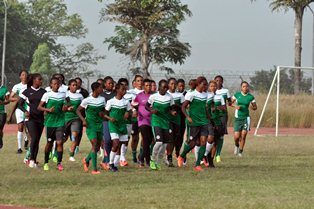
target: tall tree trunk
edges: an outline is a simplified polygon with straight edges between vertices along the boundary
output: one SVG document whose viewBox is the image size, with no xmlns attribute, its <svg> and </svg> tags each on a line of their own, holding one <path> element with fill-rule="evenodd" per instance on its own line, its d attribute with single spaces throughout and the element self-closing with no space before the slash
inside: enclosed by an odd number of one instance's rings
<svg viewBox="0 0 314 209">
<path fill-rule="evenodd" d="M 148 35 L 144 33 L 143 38 L 143 44 L 142 49 L 141 62 L 143 74 L 144 79 L 145 78 L 150 78 L 150 73 L 148 72 L 149 62 L 149 48 L 148 43 L 149 45 L 149 40 Z"/>
<path fill-rule="evenodd" d="M 304 8 L 302 7 L 295 9 L 295 52 L 294 65 L 297 67 L 301 67 L 301 62 L 302 42 L 302 27 Z M 294 92 L 295 94 L 299 94 L 300 90 L 301 74 L 301 70 L 299 69 L 294 69 Z"/>
</svg>

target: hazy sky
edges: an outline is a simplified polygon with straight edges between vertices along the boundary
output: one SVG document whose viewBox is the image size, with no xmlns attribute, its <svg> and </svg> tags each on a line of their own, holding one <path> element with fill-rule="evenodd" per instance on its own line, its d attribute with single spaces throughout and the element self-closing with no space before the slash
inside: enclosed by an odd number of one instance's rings
<svg viewBox="0 0 314 209">
<path fill-rule="evenodd" d="M 182 2 L 188 5 L 193 15 L 180 25 L 181 34 L 180 39 L 190 43 L 192 47 L 191 52 L 191 56 L 187 58 L 185 64 L 172 66 L 175 70 L 181 70 L 187 72 L 195 71 L 204 72 L 209 70 L 220 71 L 252 71 L 264 69 L 267 70 L 273 68 L 274 65 L 293 65 L 294 61 L 294 14 L 291 10 L 287 13 L 282 12 L 271 12 L 268 1 L 262 0 L 252 3 L 248 0 L 184 0 Z M 72 42 L 76 44 L 86 41 L 93 43 L 100 53 L 106 55 L 106 59 L 97 66 L 97 69 L 106 71 L 107 72 L 126 71 L 128 65 L 128 59 L 116 53 L 112 50 L 108 51 L 107 46 L 103 44 L 104 38 L 114 35 L 113 31 L 115 23 L 103 23 L 99 24 L 99 11 L 108 1 L 104 0 L 102 4 L 95 0 L 66 0 L 68 7 L 70 13 L 79 13 L 83 19 L 89 31 L 87 38 Z M 313 16 L 308 9 L 304 14 L 303 33 L 303 39 L 302 66 L 312 66 L 312 20 Z"/>
</svg>

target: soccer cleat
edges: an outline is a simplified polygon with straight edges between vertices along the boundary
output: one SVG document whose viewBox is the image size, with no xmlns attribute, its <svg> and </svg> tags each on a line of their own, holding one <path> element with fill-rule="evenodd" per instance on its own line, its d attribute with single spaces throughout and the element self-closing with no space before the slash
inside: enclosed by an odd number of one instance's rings
<svg viewBox="0 0 314 209">
<path fill-rule="evenodd" d="M 209 164 L 207 158 L 208 157 L 204 157 L 203 159 L 203 163 L 205 167 L 209 167 Z"/>
<path fill-rule="evenodd" d="M 126 161 L 124 161 L 120 160 L 119 163 L 121 167 L 128 166 L 128 162 Z"/>
<path fill-rule="evenodd" d="M 90 173 L 93 175 L 96 175 L 102 173 L 98 170 L 94 170 Z"/>
<path fill-rule="evenodd" d="M 234 149 L 234 155 L 237 155 L 239 152 L 239 147 L 235 146 Z"/>
<path fill-rule="evenodd" d="M 218 163 L 221 162 L 221 159 L 219 155 L 215 157 L 215 161 Z"/>
<path fill-rule="evenodd" d="M 200 165 L 198 166 L 194 166 L 193 169 L 195 171 L 202 172 L 203 170 L 201 166 Z"/>
<path fill-rule="evenodd" d="M 156 168 L 157 170 L 161 170 L 161 164 L 157 163 L 155 163 Z"/>
<path fill-rule="evenodd" d="M 48 171 L 49 170 L 49 166 L 48 163 L 45 163 L 43 169 L 45 170 L 43 171 Z"/>
<path fill-rule="evenodd" d="M 117 170 L 119 169 L 115 166 L 113 165 L 115 164 L 109 164 L 109 167 L 110 171 L 115 172 L 119 171 Z"/>
<path fill-rule="evenodd" d="M 29 164 L 29 159 L 25 158 L 23 160 L 24 164 L 30 165 Z"/>
<path fill-rule="evenodd" d="M 35 168 L 35 164 L 34 160 L 30 160 L 29 165 L 30 168 Z"/>
<path fill-rule="evenodd" d="M 182 167 L 184 162 L 184 157 L 183 159 L 180 155 L 177 160 L 178 166 L 178 167 Z"/>
<path fill-rule="evenodd" d="M 70 158 L 69 156 L 69 161 L 74 162 L 76 161 L 74 157 L 72 155 Z"/>
<path fill-rule="evenodd" d="M 105 170 L 109 170 L 109 166 L 108 163 L 105 163 L 101 162 L 100 165 L 100 167 L 104 169 Z"/>
<path fill-rule="evenodd" d="M 22 149 L 20 147 L 17 151 L 17 154 L 19 154 L 23 153 Z"/>
<path fill-rule="evenodd" d="M 150 167 L 152 170 L 156 170 L 157 169 L 156 164 L 152 159 L 150 162 Z"/>
<path fill-rule="evenodd" d="M 82 158 L 84 159 L 82 160 L 84 172 L 88 172 L 89 168 L 89 163 L 86 162 L 86 158 Z"/>
<path fill-rule="evenodd" d="M 59 171 L 63 171 L 64 169 L 61 163 L 60 162 L 57 166 L 57 168 Z"/>
<path fill-rule="evenodd" d="M 57 157 L 55 155 L 53 158 L 53 162 L 57 163 L 58 161 Z"/>
</svg>

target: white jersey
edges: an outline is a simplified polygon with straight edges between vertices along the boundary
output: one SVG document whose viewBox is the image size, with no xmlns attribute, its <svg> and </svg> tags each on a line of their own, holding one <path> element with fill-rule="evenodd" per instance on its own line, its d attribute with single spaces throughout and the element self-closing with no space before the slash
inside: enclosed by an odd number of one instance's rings
<svg viewBox="0 0 314 209">
<path fill-rule="evenodd" d="M 12 91 L 13 92 L 18 96 L 20 96 L 25 89 L 27 88 L 27 84 L 23 84 L 22 82 L 20 83 L 19 83 L 13 86 Z"/>
<path fill-rule="evenodd" d="M 224 88 L 220 88 L 222 89 L 217 89 L 216 92 L 217 95 L 221 95 L 224 99 L 226 102 L 226 100 L 231 98 L 231 96 L 228 89 Z"/>
<path fill-rule="evenodd" d="M 62 93 L 66 93 L 68 90 L 68 86 L 67 86 L 63 84 L 59 87 L 58 92 Z M 50 87 L 51 86 L 49 86 L 45 88 L 46 92 L 51 92 L 52 91 Z"/>
</svg>

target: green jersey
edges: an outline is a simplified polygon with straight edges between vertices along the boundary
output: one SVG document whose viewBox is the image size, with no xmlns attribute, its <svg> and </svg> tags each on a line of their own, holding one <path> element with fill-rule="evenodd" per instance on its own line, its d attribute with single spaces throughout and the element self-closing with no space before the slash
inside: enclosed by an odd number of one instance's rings
<svg viewBox="0 0 314 209">
<path fill-rule="evenodd" d="M 65 97 L 65 93 L 60 92 L 56 92 L 50 91 L 52 92 L 47 92 L 42 96 L 41 101 L 45 102 L 46 106 L 46 108 L 50 108 L 54 107 L 54 112 L 50 113 L 49 111 L 45 116 L 45 118 L 44 125 L 47 127 L 60 127 L 64 126 L 65 122 L 64 117 L 64 113 L 62 110 L 62 109 L 64 102 Z"/>
<path fill-rule="evenodd" d="M 126 112 L 131 110 L 131 106 L 129 101 L 123 98 L 119 100 L 115 97 L 109 100 L 108 99 L 105 109 L 109 112 L 109 116 L 117 120 L 115 122 L 109 121 L 109 132 L 123 135 L 127 135 L 128 134 L 126 125 L 128 122 L 128 120 L 124 118 L 124 116 Z"/>
<path fill-rule="evenodd" d="M 79 117 L 76 113 L 76 111 L 79 106 L 80 105 L 82 100 L 83 100 L 83 96 L 79 93 L 73 93 L 69 91 L 66 93 L 66 97 L 64 102 L 66 106 L 73 106 L 73 110 L 71 111 L 67 111 L 65 114 L 65 121 L 76 120 L 74 119 L 79 119 Z"/>
<path fill-rule="evenodd" d="M 189 92 L 185 95 L 185 100 L 189 101 L 190 102 L 189 107 L 190 105 L 189 113 L 189 117 L 191 117 L 193 122 L 192 122 L 191 126 L 201 126 L 205 125 L 209 123 L 209 121 L 207 117 L 206 103 L 207 101 L 207 93 L 205 92 L 199 92 L 196 90 Z"/>
<path fill-rule="evenodd" d="M 228 98 L 229 99 L 231 99 L 231 97 L 228 89 L 224 88 L 220 88 L 222 89 L 217 89 L 215 93 L 217 94 L 215 95 L 221 95 L 223 98 L 225 102 L 226 105 L 227 103 Z M 227 109 L 227 105 L 226 106 L 226 111 L 222 112 L 223 115 L 227 115 L 228 114 Z"/>
<path fill-rule="evenodd" d="M 176 112 L 177 112 L 176 116 L 174 116 L 170 115 L 170 121 L 175 124 L 180 125 L 181 121 L 180 110 L 181 106 L 184 101 L 184 97 L 182 93 L 178 92 L 171 93 L 169 90 L 168 92 L 173 98 L 174 102 L 176 106 Z"/>
<path fill-rule="evenodd" d="M 244 119 L 248 117 L 249 117 L 249 107 L 251 103 L 255 103 L 255 99 L 253 95 L 249 93 L 247 94 L 246 95 L 241 92 L 236 92 L 232 98 L 235 100 L 236 104 L 236 105 L 240 106 L 240 108 L 239 110 L 235 110 L 235 117 L 239 119 Z"/>
<path fill-rule="evenodd" d="M 96 98 L 92 96 L 86 97 L 88 98 L 83 99 L 80 105 L 81 106 L 86 109 L 85 110 L 86 115 L 87 129 L 97 132 L 102 132 L 103 130 L 103 119 L 104 118 L 100 117 L 100 112 L 104 111 L 105 105 L 106 105 L 105 98 L 101 96 L 99 96 Z"/>
<path fill-rule="evenodd" d="M 136 95 L 132 93 L 127 92 L 124 96 L 123 98 L 127 100 L 131 104 L 134 99 L 135 99 Z M 132 122 L 138 121 L 135 119 L 135 121 L 134 121 L 133 117 L 130 116 L 127 122 L 127 124 L 132 124 Z"/>
<path fill-rule="evenodd" d="M 208 95 L 207 102 L 208 112 L 210 113 L 211 119 L 215 124 L 216 125 L 221 125 L 221 118 L 224 114 L 224 111 L 220 110 L 218 110 L 218 107 L 223 106 L 225 105 L 225 101 L 222 95 L 218 95 L 211 92 L 209 92 Z M 213 111 L 212 109 L 213 106 Z"/>
<path fill-rule="evenodd" d="M 1 86 L 0 89 L 0 101 L 5 101 L 5 97 L 9 95 L 9 92 L 7 88 L 3 86 Z M 5 109 L 5 105 L 0 105 L 0 114 L 4 114 L 6 112 Z"/>
<path fill-rule="evenodd" d="M 149 97 L 148 102 L 151 105 L 152 109 L 159 111 L 155 114 L 152 114 L 151 119 L 151 125 L 154 126 L 159 127 L 163 129 L 169 129 L 170 117 L 170 107 L 175 104 L 174 103 L 173 97 L 168 93 L 167 93 L 164 95 L 160 95 L 160 93 L 158 92 Z"/>
</svg>

